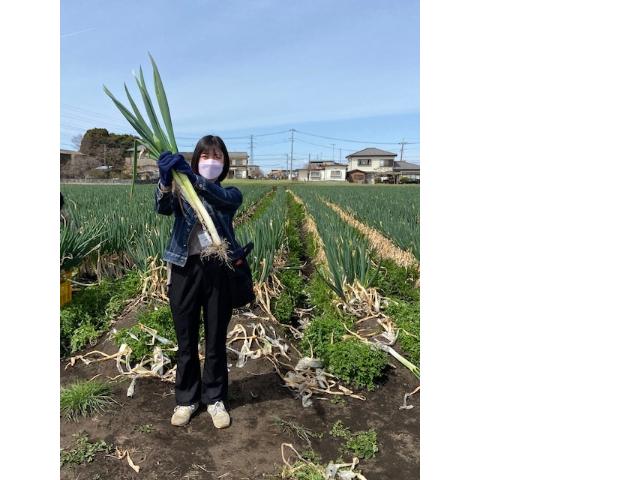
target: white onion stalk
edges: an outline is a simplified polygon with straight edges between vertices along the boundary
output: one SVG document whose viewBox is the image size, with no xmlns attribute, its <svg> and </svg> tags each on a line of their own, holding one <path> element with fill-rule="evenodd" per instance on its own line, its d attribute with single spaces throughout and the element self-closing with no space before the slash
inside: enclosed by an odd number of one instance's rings
<svg viewBox="0 0 640 480">
<path fill-rule="evenodd" d="M 134 75 L 142 97 L 144 107 L 149 119 L 149 125 L 133 99 L 125 83 L 125 91 L 133 112 L 128 109 L 103 85 L 104 91 L 108 95 L 125 118 L 140 136 L 139 142 L 147 149 L 151 158 L 157 159 L 163 151 L 178 153 L 178 149 L 173 130 L 169 107 L 166 95 L 158 69 L 153 57 L 149 54 L 153 69 L 156 98 L 164 124 L 166 133 L 161 127 L 145 83 L 141 67 L 138 76 Z M 230 266 L 229 245 L 227 241 L 220 237 L 211 218 L 187 176 L 172 169 L 172 176 L 177 185 L 180 194 L 194 210 L 199 221 L 212 240 L 212 244 L 205 248 L 200 254 L 204 258 L 215 256 Z M 137 152 L 134 151 L 133 162 L 133 172 L 137 170 Z M 135 183 L 135 176 L 134 174 L 132 188 Z M 138 147 L 134 143 L 134 150 Z"/>
<path fill-rule="evenodd" d="M 220 237 L 212 220 L 198 196 L 190 181 L 186 175 L 172 170 L 174 180 L 178 185 L 181 193 L 185 199 L 193 208 L 199 220 L 212 239 L 212 244 L 204 248 L 200 254 L 202 258 L 207 258 L 213 255 L 225 262 L 230 266 L 229 245 L 227 241 Z"/>
</svg>

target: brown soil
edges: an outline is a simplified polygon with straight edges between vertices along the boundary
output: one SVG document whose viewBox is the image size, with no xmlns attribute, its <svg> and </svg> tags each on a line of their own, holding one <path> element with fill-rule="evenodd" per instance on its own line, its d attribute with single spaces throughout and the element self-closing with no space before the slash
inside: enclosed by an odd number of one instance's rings
<svg viewBox="0 0 640 480">
<path fill-rule="evenodd" d="M 344 397 L 344 406 L 314 394 L 312 407 L 304 408 L 294 392 L 284 387 L 271 362 L 264 358 L 249 360 L 243 368 L 236 367 L 236 354 L 229 352 L 229 410 L 232 420 L 229 429 L 214 429 L 210 415 L 202 407 L 185 427 L 173 427 L 169 422 L 174 406 L 173 385 L 154 379 L 139 379 L 132 399 L 125 395 L 130 380 L 126 379 L 113 384 L 114 397 L 120 403 L 112 411 L 74 423 L 61 418 L 61 448 L 71 448 L 75 441 L 73 434 L 84 431 L 92 442 L 101 439 L 128 450 L 134 463 L 141 468 L 138 474 L 128 465 L 126 459 L 121 460 L 98 453 L 93 462 L 79 466 L 61 467 L 61 478 L 70 480 L 127 479 L 204 479 L 208 478 L 239 479 L 278 478 L 282 467 L 281 443 L 292 443 L 300 453 L 307 447 L 304 441 L 282 432 L 273 422 L 273 415 L 295 422 L 324 435 L 321 439 L 311 438 L 312 446 L 325 465 L 331 460 L 336 460 L 341 440 L 330 436 L 329 431 L 334 422 L 340 420 L 354 432 L 373 428 L 377 431 L 379 451 L 373 459 L 361 460 L 359 468 L 367 479 L 419 479 L 419 425 L 420 403 L 419 394 L 413 395 L 408 402 L 415 408 L 399 410 L 404 394 L 413 390 L 419 382 L 408 370 L 391 358 L 387 374 L 375 392 L 358 392 L 367 397 L 365 401 Z M 99 362 L 88 365 L 79 362 L 65 369 L 66 360 L 62 360 L 60 368 L 61 386 L 79 379 L 87 379 L 99 374 L 103 381 L 118 374 L 113 361 Z M 106 338 L 94 348 L 107 353 L 115 353 L 116 347 Z M 235 313 L 231 321 L 230 330 L 238 321 L 246 325 L 257 320 Z M 118 322 L 118 328 L 131 325 L 135 317 L 133 312 Z M 152 424 L 152 432 L 144 433 L 137 428 L 147 424 Z M 277 333 L 291 341 L 281 326 L 277 325 Z M 268 320 L 259 320 L 266 326 L 275 323 Z M 292 455 L 291 450 L 284 450 L 287 456 Z"/>
</svg>

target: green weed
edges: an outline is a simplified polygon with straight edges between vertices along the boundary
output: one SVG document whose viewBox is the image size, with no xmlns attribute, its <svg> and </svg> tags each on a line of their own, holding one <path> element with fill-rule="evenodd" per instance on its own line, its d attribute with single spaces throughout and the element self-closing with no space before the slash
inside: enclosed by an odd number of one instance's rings
<svg viewBox="0 0 640 480">
<path fill-rule="evenodd" d="M 102 440 L 93 443 L 89 442 L 88 436 L 85 434 L 80 435 L 76 434 L 73 436 L 77 438 L 73 449 L 66 450 L 62 449 L 60 456 L 61 466 L 69 464 L 75 464 L 79 465 L 92 462 L 98 452 L 102 452 L 109 453 L 113 450 L 113 446 Z"/>
<path fill-rule="evenodd" d="M 66 419 L 76 421 L 81 417 L 85 417 L 100 413 L 105 411 L 109 405 L 116 403 L 111 394 L 111 388 L 106 384 L 96 380 L 89 380 L 76 382 L 65 388 L 61 388 L 60 401 L 60 405 L 61 413 Z"/>
<path fill-rule="evenodd" d="M 380 350 L 376 350 L 356 339 L 347 339 L 347 340 L 327 346 L 327 360 L 328 370 L 339 378 L 359 388 L 375 389 L 374 381 L 380 377 L 387 362 L 386 354 Z"/>
<path fill-rule="evenodd" d="M 374 457 L 379 450 L 377 443 L 377 434 L 374 429 L 352 433 L 349 428 L 345 426 L 341 420 L 337 420 L 333 425 L 330 432 L 332 436 L 345 440 L 344 444 L 341 446 L 340 451 L 342 455 L 354 455 L 360 458 L 370 459 Z"/>
</svg>

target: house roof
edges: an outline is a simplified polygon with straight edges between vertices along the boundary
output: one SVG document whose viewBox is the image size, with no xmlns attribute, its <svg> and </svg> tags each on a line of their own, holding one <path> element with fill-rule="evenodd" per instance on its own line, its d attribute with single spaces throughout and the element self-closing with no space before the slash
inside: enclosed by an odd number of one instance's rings
<svg viewBox="0 0 640 480">
<path fill-rule="evenodd" d="M 346 157 L 346 158 L 362 156 L 397 156 L 397 154 L 379 149 L 377 148 L 369 147 L 351 154 Z"/>
<path fill-rule="evenodd" d="M 420 165 L 419 165 L 404 161 L 394 161 L 394 164 L 393 169 L 396 170 L 420 170 Z"/>
<path fill-rule="evenodd" d="M 324 161 L 324 163 L 320 163 L 323 161 L 312 161 L 305 167 L 296 169 L 294 170 L 312 171 L 319 170 L 323 170 L 327 168 L 331 168 L 342 167 L 346 168 L 349 166 L 346 164 L 339 163 L 332 161 Z"/>
</svg>

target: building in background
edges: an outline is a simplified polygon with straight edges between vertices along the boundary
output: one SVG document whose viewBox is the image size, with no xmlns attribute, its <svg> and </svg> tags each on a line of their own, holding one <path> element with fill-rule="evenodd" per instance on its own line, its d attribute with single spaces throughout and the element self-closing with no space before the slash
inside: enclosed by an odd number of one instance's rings
<svg viewBox="0 0 640 480">
<path fill-rule="evenodd" d="M 296 169 L 297 175 L 297 179 L 301 181 L 345 181 L 347 174 L 347 164 L 343 164 L 328 160 L 317 160 L 308 162 L 307 166 L 302 168 Z"/>
<path fill-rule="evenodd" d="M 372 183 L 389 181 L 392 177 L 395 158 L 397 154 L 379 149 L 369 147 L 351 154 L 346 157 L 348 161 L 347 180 L 354 183 Z"/>
<path fill-rule="evenodd" d="M 157 180 L 159 177 L 159 171 L 156 160 L 151 158 L 148 154 L 147 150 L 140 146 L 138 146 L 138 154 L 136 176 L 140 180 Z M 123 174 L 131 178 L 132 174 L 133 148 L 131 148 L 126 150 L 125 163 L 124 162 Z"/>
<path fill-rule="evenodd" d="M 287 179 L 289 171 L 284 169 L 273 169 L 265 176 L 270 179 L 280 180 Z"/>
<path fill-rule="evenodd" d="M 229 171 L 227 177 L 228 179 L 235 178 L 242 178 L 244 179 L 249 178 L 249 173 L 248 156 L 247 152 L 229 152 L 230 166 Z"/>
<path fill-rule="evenodd" d="M 100 160 L 92 156 L 84 154 L 78 151 L 60 149 L 60 178 L 65 179 L 82 179 L 91 176 L 91 171 L 102 164 Z"/>
<path fill-rule="evenodd" d="M 392 183 L 420 183 L 420 165 L 404 161 L 395 161 L 394 164 L 392 176 Z"/>
</svg>

